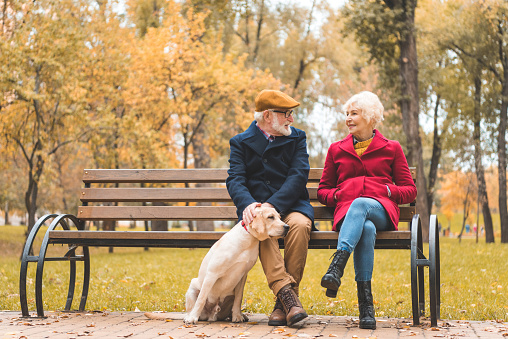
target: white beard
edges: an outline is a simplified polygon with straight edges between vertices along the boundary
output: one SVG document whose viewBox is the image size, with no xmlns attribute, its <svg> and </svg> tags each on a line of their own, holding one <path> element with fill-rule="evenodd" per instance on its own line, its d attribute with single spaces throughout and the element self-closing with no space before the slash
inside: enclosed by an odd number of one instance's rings
<svg viewBox="0 0 508 339">
<path fill-rule="evenodd" d="M 286 126 L 279 124 L 278 119 L 274 119 L 272 123 L 272 128 L 276 131 L 284 135 L 284 136 L 288 136 L 291 135 L 292 132 L 290 127 L 286 128 Z"/>
</svg>

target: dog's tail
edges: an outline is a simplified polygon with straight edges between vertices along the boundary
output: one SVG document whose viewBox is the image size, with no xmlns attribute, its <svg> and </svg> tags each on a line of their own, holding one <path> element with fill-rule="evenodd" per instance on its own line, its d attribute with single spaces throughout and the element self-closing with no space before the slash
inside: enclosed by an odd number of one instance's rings
<svg viewBox="0 0 508 339">
<path fill-rule="evenodd" d="M 185 316 L 185 313 L 169 312 L 145 312 L 144 314 L 148 319 L 155 320 L 183 320 Z"/>
</svg>

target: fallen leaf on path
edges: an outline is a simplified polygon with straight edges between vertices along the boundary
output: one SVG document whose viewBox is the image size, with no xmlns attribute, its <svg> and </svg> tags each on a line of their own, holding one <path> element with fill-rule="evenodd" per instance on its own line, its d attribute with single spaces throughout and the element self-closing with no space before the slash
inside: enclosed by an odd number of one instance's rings
<svg viewBox="0 0 508 339">
<path fill-rule="evenodd" d="M 125 338 L 129 337 L 133 335 L 133 333 L 129 333 L 131 334 L 121 335 L 116 336 L 119 337 L 124 337 Z"/>
</svg>

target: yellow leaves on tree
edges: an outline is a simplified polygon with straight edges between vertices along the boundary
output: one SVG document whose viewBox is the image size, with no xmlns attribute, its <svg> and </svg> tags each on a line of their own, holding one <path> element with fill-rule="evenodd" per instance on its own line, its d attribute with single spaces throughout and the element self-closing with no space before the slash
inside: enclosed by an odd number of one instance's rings
<svg viewBox="0 0 508 339">
<path fill-rule="evenodd" d="M 186 168 L 193 153 L 196 167 L 209 166 L 215 150 L 221 153 L 232 135 L 246 128 L 252 117 L 254 96 L 263 88 L 278 88 L 281 84 L 268 73 L 252 70 L 245 66 L 245 57 L 223 53 L 223 47 L 219 36 L 207 35 L 205 42 L 204 29 L 205 14 L 197 14 L 190 10 L 183 16 L 177 3 L 169 2 L 166 9 L 167 15 L 161 27 L 148 29 L 144 37 L 132 51 L 132 61 L 126 101 L 130 108 L 145 119 L 153 131 L 159 134 L 161 140 L 176 141 L 183 151 L 180 156 Z"/>
<path fill-rule="evenodd" d="M 464 213 L 465 218 L 472 212 L 476 212 L 477 191 L 475 174 L 471 172 L 454 171 L 443 175 L 441 179 L 441 187 L 438 191 L 438 193 L 441 197 L 441 211 L 450 221 L 455 213 Z"/>
</svg>

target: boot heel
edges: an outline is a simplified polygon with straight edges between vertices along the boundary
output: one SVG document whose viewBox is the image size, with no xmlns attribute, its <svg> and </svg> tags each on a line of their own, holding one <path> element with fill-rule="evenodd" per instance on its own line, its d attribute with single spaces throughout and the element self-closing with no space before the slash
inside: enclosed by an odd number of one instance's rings
<svg viewBox="0 0 508 339">
<path fill-rule="evenodd" d="M 336 298 L 337 296 L 337 292 L 339 291 L 335 290 L 334 290 L 327 288 L 325 293 L 327 297 L 332 298 Z"/>
</svg>

